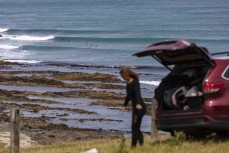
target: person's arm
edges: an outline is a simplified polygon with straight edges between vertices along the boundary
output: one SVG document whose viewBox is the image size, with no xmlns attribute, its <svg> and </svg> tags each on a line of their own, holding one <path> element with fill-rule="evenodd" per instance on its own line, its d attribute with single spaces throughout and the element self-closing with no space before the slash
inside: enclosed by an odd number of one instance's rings
<svg viewBox="0 0 229 153">
<path fill-rule="evenodd" d="M 141 104 L 142 99 L 140 91 L 140 85 L 138 81 L 136 79 L 134 85 L 134 89 L 136 100 L 136 104 Z"/>
<path fill-rule="evenodd" d="M 142 110 L 142 104 L 141 106 L 142 99 L 140 91 L 140 84 L 138 80 L 136 80 L 134 84 L 134 88 L 136 100 L 136 109 L 140 110 L 141 108 Z"/>
<path fill-rule="evenodd" d="M 130 100 L 130 95 L 128 93 L 125 98 L 124 106 L 127 107 L 128 104 Z"/>
</svg>

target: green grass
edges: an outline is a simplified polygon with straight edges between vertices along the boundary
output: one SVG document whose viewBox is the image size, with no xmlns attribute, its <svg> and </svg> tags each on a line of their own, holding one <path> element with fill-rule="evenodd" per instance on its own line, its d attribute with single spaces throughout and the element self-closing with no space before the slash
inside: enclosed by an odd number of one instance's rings
<svg viewBox="0 0 229 153">
<path fill-rule="evenodd" d="M 134 149 L 131 149 L 130 144 L 130 140 L 126 139 L 106 140 L 107 139 L 97 140 L 81 141 L 73 143 L 64 144 L 58 144 L 43 146 L 39 146 L 21 149 L 19 153 L 78 153 L 89 150 L 93 148 L 97 149 L 99 153 L 217 153 L 224 153 L 228 152 L 229 148 L 229 141 L 216 141 L 212 140 L 204 141 L 193 141 L 189 140 L 189 141 L 183 139 L 181 135 L 177 136 L 179 137 L 160 136 L 160 140 L 157 142 L 152 142 L 149 136 L 145 136 L 145 142 L 144 146 L 138 146 Z M 9 152 L 9 150 L 1 148 L 0 153 L 5 153 Z"/>
</svg>

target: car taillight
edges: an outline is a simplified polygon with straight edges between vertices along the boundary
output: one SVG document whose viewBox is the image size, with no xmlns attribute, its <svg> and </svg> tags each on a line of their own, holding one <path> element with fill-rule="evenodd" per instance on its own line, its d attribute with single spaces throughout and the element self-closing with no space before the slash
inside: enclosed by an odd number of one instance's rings
<svg viewBox="0 0 229 153">
<path fill-rule="evenodd" d="M 223 88 L 224 83 L 220 82 L 205 82 L 203 86 L 203 89 L 204 93 L 214 93 L 219 91 L 222 86 Z"/>
<path fill-rule="evenodd" d="M 207 118 L 206 118 L 203 120 L 204 124 L 210 124 L 212 122 Z"/>
</svg>

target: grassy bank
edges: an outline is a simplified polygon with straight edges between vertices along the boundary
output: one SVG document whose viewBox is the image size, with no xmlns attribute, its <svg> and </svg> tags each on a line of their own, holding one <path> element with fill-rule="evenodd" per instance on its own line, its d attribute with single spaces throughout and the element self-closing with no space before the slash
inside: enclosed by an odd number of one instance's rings
<svg viewBox="0 0 229 153">
<path fill-rule="evenodd" d="M 228 152 L 229 146 L 229 141 L 218 141 L 214 140 L 202 141 L 184 140 L 181 138 L 177 138 L 165 136 L 161 137 L 159 142 L 152 142 L 149 137 L 150 136 L 145 136 L 145 145 L 142 147 L 138 146 L 135 150 L 130 148 L 130 140 L 128 139 L 124 140 L 120 139 L 112 140 L 108 140 L 104 139 L 100 140 L 82 141 L 74 143 L 49 145 L 47 146 L 40 146 L 28 148 L 21 149 L 21 153 L 78 153 L 95 148 L 97 149 L 99 153 L 197 153 L 195 152 L 202 153 L 224 153 Z M 7 153 L 8 150 L 1 149 L 0 152 L 3 153 Z"/>
</svg>

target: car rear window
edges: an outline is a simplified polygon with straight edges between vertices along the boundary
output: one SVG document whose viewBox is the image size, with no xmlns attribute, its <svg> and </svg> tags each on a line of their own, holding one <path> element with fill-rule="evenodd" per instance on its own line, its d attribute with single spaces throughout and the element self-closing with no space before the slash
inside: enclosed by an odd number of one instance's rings
<svg viewBox="0 0 229 153">
<path fill-rule="evenodd" d="M 174 76 L 178 75 L 179 76 L 185 75 L 189 77 L 201 77 L 205 76 L 207 71 L 208 71 L 209 68 L 206 66 L 194 66 L 190 67 L 176 68 L 172 71 L 172 74 L 170 75 Z"/>
<path fill-rule="evenodd" d="M 225 70 L 223 74 L 223 78 L 229 79 L 229 65 Z"/>
</svg>

